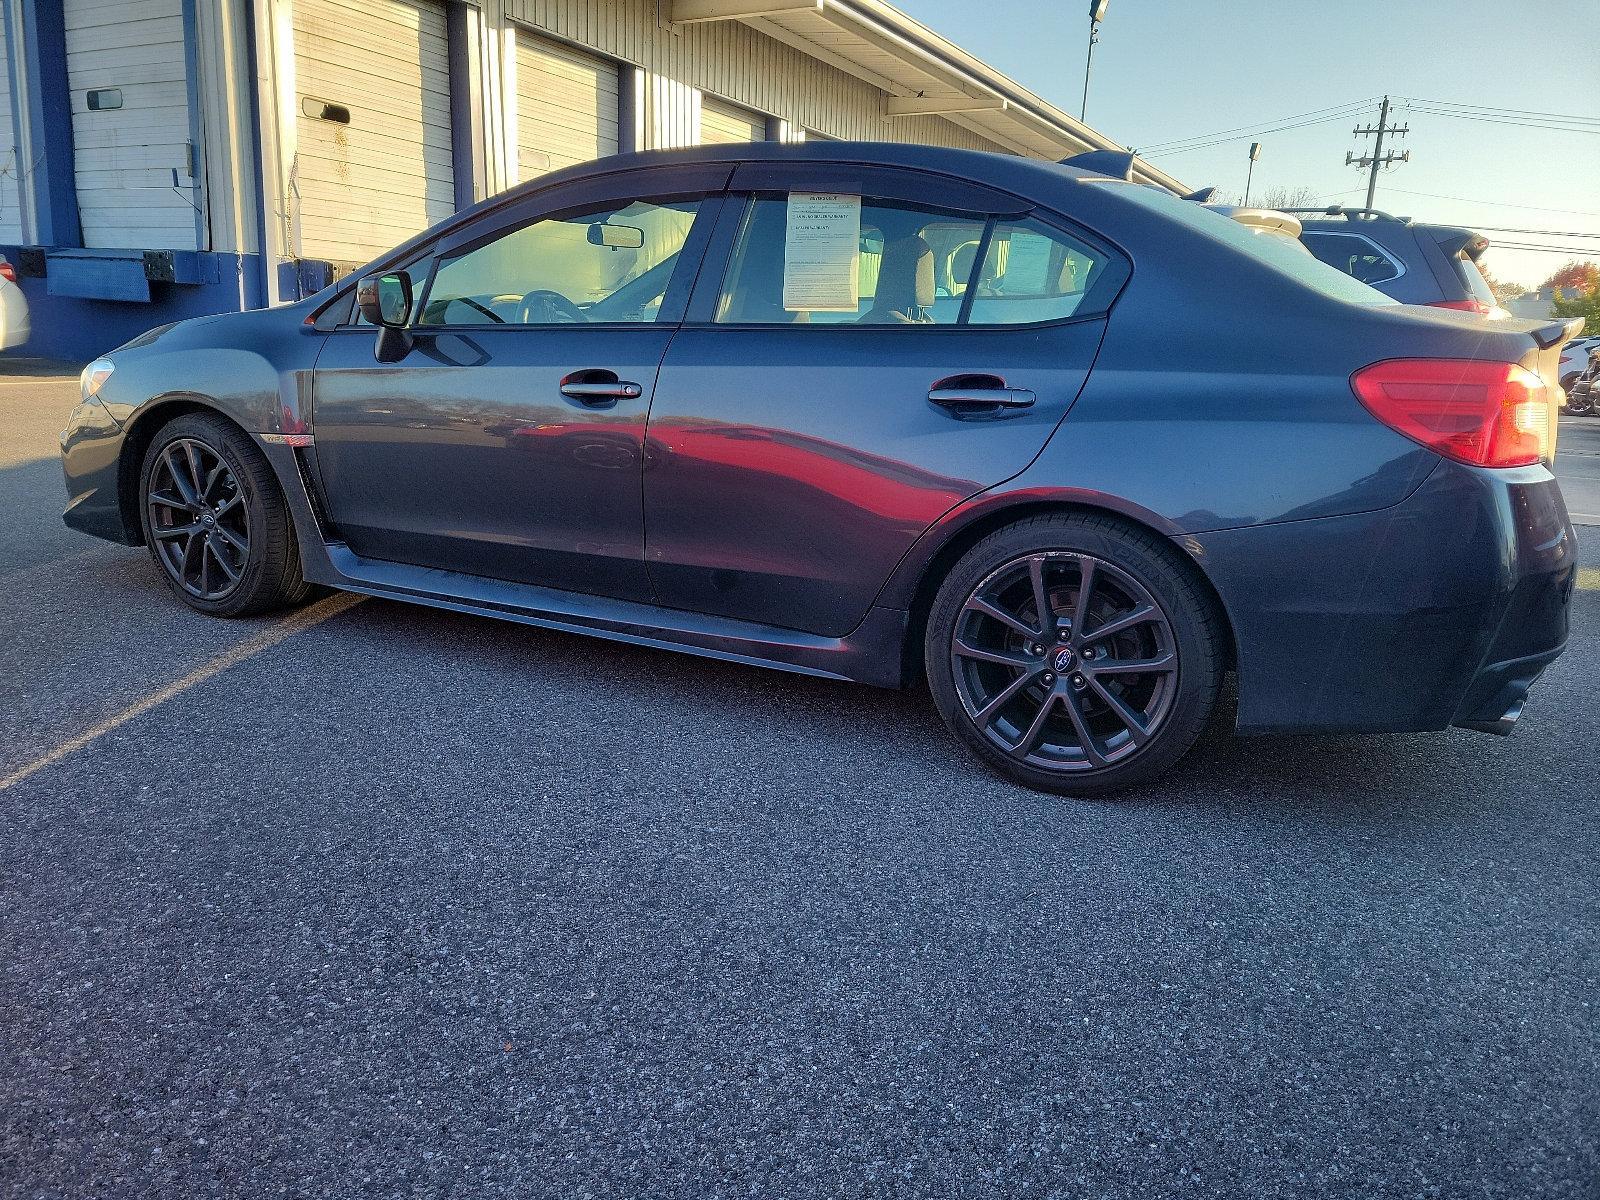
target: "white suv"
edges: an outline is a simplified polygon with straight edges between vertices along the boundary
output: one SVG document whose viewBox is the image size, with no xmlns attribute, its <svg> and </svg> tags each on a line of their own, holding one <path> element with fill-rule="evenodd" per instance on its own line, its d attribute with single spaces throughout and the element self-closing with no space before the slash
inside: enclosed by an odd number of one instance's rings
<svg viewBox="0 0 1600 1200">
<path fill-rule="evenodd" d="M 1600 336 L 1585 336 L 1571 340 L 1562 350 L 1559 369 L 1559 380 L 1564 390 L 1570 390 L 1571 385 L 1587 367 L 1591 351 L 1600 349 Z"/>
</svg>

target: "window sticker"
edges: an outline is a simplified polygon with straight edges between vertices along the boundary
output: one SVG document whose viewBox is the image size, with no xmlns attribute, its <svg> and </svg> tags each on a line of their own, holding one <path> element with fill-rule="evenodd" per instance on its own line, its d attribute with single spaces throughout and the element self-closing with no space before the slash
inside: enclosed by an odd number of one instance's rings
<svg viewBox="0 0 1600 1200">
<path fill-rule="evenodd" d="M 832 193 L 792 192 L 788 195 L 782 303 L 786 311 L 855 312 L 859 306 L 859 265 L 861 226 L 861 196 Z"/>
</svg>

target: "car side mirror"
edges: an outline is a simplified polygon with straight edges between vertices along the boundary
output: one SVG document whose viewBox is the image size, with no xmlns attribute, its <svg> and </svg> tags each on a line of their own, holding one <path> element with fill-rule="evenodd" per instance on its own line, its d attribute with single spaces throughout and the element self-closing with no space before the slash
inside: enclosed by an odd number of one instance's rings
<svg viewBox="0 0 1600 1200">
<path fill-rule="evenodd" d="M 356 301 L 363 319 L 372 325 L 390 329 L 401 329 L 409 322 L 413 303 L 412 283 L 409 274 L 403 270 L 363 276 L 357 284 Z"/>
</svg>

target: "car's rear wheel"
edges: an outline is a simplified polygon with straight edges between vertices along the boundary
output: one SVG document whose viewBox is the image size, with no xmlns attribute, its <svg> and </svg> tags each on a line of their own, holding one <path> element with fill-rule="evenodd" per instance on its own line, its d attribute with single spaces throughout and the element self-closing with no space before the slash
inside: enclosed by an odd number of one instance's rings
<svg viewBox="0 0 1600 1200">
<path fill-rule="evenodd" d="M 1566 411 L 1572 415 L 1589 415 L 1594 409 L 1593 391 L 1592 387 L 1581 395 L 1574 395 L 1569 392 L 1567 400 Z"/>
<path fill-rule="evenodd" d="M 1096 795 L 1134 786 L 1165 772 L 1190 749 L 1211 716 L 1225 666 L 1225 632 L 1215 605 L 1175 554 L 1151 534 L 1108 517 L 1056 513 L 1007 526 L 977 543 L 947 575 L 930 610 L 924 660 L 934 700 L 947 724 L 981 759 L 1021 784 L 1063 794 Z"/>
<path fill-rule="evenodd" d="M 227 617 L 252 615 L 305 601 L 313 591 L 301 576 L 298 549 L 291 518 L 268 462 L 240 430 L 221 417 L 192 412 L 176 418 L 158 432 L 147 449 L 141 475 L 140 504 L 145 540 L 153 559 L 178 596 L 200 612 Z"/>
</svg>

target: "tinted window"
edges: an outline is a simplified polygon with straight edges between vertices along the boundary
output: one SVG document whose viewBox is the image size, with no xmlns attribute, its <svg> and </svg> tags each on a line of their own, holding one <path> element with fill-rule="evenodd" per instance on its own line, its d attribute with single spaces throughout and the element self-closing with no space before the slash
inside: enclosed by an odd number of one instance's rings
<svg viewBox="0 0 1600 1200">
<path fill-rule="evenodd" d="M 1291 245 L 1283 238 L 1258 236 L 1228 217 L 1159 189 L 1147 186 L 1113 184 L 1121 196 L 1138 205 L 1223 243 L 1330 297 L 1344 301 L 1372 305 L 1397 303 L 1393 299 Z"/>
<path fill-rule="evenodd" d="M 1308 231 L 1302 234 L 1302 240 L 1316 258 L 1364 283 L 1375 284 L 1391 280 L 1403 273 L 1400 266 L 1367 239 L 1351 235 Z"/>
<path fill-rule="evenodd" d="M 956 323 L 986 222 L 983 218 L 898 202 L 837 194 L 798 193 L 758 195 L 748 207 L 719 300 L 716 320 L 725 323 L 760 324 L 795 323 L 889 325 Z"/>
<path fill-rule="evenodd" d="M 967 320 L 972 324 L 1019 324 L 1063 319 L 1077 314 L 1095 290 L 1110 260 L 1105 253 L 1091 249 L 1050 226 L 1031 220 L 997 223 L 974 286 L 975 292 Z M 1089 310 L 1104 306 L 1093 302 Z"/>
<path fill-rule="evenodd" d="M 1474 298 L 1492 308 L 1498 306 L 1498 301 L 1475 261 L 1463 251 L 1457 254 L 1457 270 Z"/>
<path fill-rule="evenodd" d="M 483 244 L 442 261 L 437 269 L 419 323 L 426 325 L 500 324 L 533 325 L 597 322 L 650 322 L 655 320 L 674 267 L 692 224 L 698 202 L 686 200 L 657 203 L 640 201 L 537 222 L 508 231 Z"/>
</svg>

